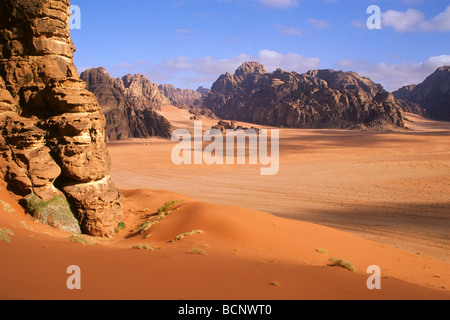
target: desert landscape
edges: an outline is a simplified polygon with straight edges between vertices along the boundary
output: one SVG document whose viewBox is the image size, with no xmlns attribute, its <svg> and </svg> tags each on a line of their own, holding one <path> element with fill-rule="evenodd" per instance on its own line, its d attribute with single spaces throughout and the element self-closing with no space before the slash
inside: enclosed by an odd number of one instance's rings
<svg viewBox="0 0 450 320">
<path fill-rule="evenodd" d="M 115 79 L 104 67 L 86 69 L 79 74 L 72 57 L 75 51 L 68 24 L 70 0 L 7 0 L 0 3 L 0 81 L 0 255 L 0 300 L 167 300 L 176 301 L 211 300 L 225 301 L 326 300 L 450 300 L 450 148 L 449 96 L 450 66 L 440 66 L 419 85 L 408 85 L 394 92 L 357 73 L 321 69 L 300 73 L 279 68 L 270 73 L 260 62 L 247 61 L 231 73 L 220 74 L 210 89 L 179 89 L 170 84 L 158 85 L 139 73 Z M 273 175 L 260 174 L 264 163 L 228 164 L 174 164 L 172 151 L 179 143 L 177 132 L 195 133 L 195 125 L 200 125 L 203 133 L 214 128 L 216 136 L 227 129 L 253 129 L 259 139 L 265 131 L 279 133 L 279 170 Z M 190 143 L 192 154 L 203 154 L 208 145 L 204 140 L 202 148 Z M 235 146 L 248 155 L 255 145 Z"/>
<path fill-rule="evenodd" d="M 10 242 L 0 241 L 1 250 L 6 259 L 2 261 L 2 299 L 86 299 L 237 300 L 370 299 L 449 299 L 448 287 L 450 283 L 447 186 L 449 129 L 447 125 L 409 114 L 411 131 L 382 133 L 333 130 L 308 130 L 282 129 L 280 147 L 281 161 L 278 176 L 253 178 L 258 166 L 175 166 L 167 160 L 175 142 L 159 138 L 113 142 L 108 145 L 113 164 L 111 175 L 125 196 L 125 229 L 110 239 L 84 236 L 86 243 L 80 243 L 69 234 L 41 224 L 27 215 L 2 186 L 1 228 L 11 230 Z M 141 234 L 136 232 L 140 225 L 169 201 L 179 201 L 173 208 L 180 208 Z M 65 269 L 74 263 L 83 270 L 83 287 L 79 293 L 67 290 Z M 190 127 L 189 112 L 165 105 L 162 112 L 174 125 Z M 382 290 L 369 291 L 366 286 L 367 267 L 378 264 L 382 271 Z M 354 264 L 356 272 L 327 265 L 332 257 L 344 258 Z M 429 143 L 429 136 L 439 137 L 433 145 Z M 180 240 L 169 242 L 186 233 L 193 233 Z M 204 125 L 212 124 L 216 120 L 207 120 Z"/>
</svg>

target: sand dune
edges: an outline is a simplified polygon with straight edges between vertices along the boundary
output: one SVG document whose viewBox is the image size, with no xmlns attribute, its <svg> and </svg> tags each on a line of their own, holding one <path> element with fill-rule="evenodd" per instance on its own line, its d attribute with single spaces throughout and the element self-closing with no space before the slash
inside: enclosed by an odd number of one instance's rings
<svg viewBox="0 0 450 320">
<path fill-rule="evenodd" d="M 4 201 L 12 204 L 15 213 L 0 212 L 0 227 L 12 230 L 11 243 L 0 241 L 2 263 L 0 299 L 239 299 L 448 299 L 450 294 L 441 288 L 450 284 L 449 264 L 394 249 L 322 226 L 279 218 L 258 211 L 201 202 L 168 192 L 143 190 L 125 191 L 127 202 L 126 229 L 110 240 L 86 238 L 95 243 L 87 246 L 69 241 L 69 235 L 33 222 L 2 188 L 0 195 Z M 177 205 L 181 209 L 169 215 L 145 233 L 136 235 L 132 232 L 146 217 L 143 211 L 154 213 L 164 201 L 183 200 Z M 382 291 L 369 291 L 366 286 L 366 267 L 378 263 L 382 269 Z M 82 270 L 82 290 L 72 292 L 66 288 L 67 266 L 76 264 Z M 342 257 L 352 261 L 358 270 L 354 273 L 342 268 L 326 266 L 331 256 Z M 202 230 L 203 234 L 196 234 L 174 243 L 168 243 L 178 235 L 193 230 Z M 155 251 L 130 249 L 137 244 L 149 244 Z M 327 249 L 328 255 L 317 252 L 318 248 Z M 188 254 L 194 249 L 206 254 Z"/>
</svg>

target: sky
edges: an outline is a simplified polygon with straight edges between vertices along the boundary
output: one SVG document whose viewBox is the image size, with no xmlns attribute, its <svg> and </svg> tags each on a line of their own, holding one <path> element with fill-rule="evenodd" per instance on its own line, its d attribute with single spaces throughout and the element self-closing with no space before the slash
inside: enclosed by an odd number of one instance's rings
<svg viewBox="0 0 450 320">
<path fill-rule="evenodd" d="M 80 7 L 79 22 L 80 29 L 72 29 L 71 35 L 77 49 L 74 60 L 79 72 L 102 66 L 115 78 L 129 74 L 141 73 L 157 84 L 171 84 L 178 88 L 195 89 L 200 86 L 209 88 L 221 74 L 234 72 L 244 61 L 256 61 L 264 64 L 269 73 L 277 68 L 301 73 L 316 69 L 330 69 L 356 72 L 381 84 L 389 91 L 393 91 L 405 85 L 420 83 L 440 66 L 450 65 L 450 0 L 199 0 L 167 0 L 163 1 L 143 0 L 71 0 L 72 5 Z M 381 13 L 381 29 L 368 29 L 367 22 L 374 12 L 367 9 L 372 5 L 379 6 Z"/>
</svg>

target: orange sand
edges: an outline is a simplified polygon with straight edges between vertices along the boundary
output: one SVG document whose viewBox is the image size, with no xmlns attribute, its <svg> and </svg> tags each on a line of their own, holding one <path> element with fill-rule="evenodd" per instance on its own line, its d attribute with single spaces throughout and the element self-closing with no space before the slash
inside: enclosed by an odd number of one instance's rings
<svg viewBox="0 0 450 320">
<path fill-rule="evenodd" d="M 68 240 L 69 235 L 34 222 L 22 212 L 2 187 L 0 193 L 3 200 L 12 204 L 16 212 L 12 213 L 0 212 L 0 227 L 9 229 L 14 232 L 10 243 L 0 241 L 0 252 L 2 256 L 0 279 L 0 299 L 11 299 L 222 299 L 393 299 L 450 299 L 450 293 L 441 287 L 450 285 L 450 275 L 448 264 L 388 247 L 322 226 L 288 220 L 253 210 L 204 203 L 171 193 L 144 190 L 126 191 L 127 207 L 127 229 L 111 240 L 89 239 L 96 244 L 85 246 Z M 181 198 L 180 210 L 168 216 L 143 235 L 134 235 L 130 232 L 143 220 L 142 208 L 154 213 L 163 202 Z M 366 268 L 374 263 L 382 268 L 382 291 L 369 291 L 366 286 Z M 79 292 L 66 289 L 66 268 L 71 265 L 78 265 L 81 269 L 82 288 Z M 330 256 L 345 258 L 353 262 L 358 271 L 354 273 L 341 268 L 326 266 Z M 178 235 L 193 230 L 205 231 L 174 243 L 167 243 Z M 151 244 L 155 250 L 151 251 L 130 249 L 134 244 Z M 187 254 L 194 248 L 204 250 L 208 255 Z M 317 252 L 318 248 L 327 249 L 328 256 Z"/>
</svg>

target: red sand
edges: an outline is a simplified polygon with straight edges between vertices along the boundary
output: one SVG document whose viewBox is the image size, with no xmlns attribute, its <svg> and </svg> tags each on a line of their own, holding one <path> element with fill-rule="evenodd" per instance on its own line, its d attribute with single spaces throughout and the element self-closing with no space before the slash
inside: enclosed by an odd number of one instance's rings
<svg viewBox="0 0 450 320">
<path fill-rule="evenodd" d="M 69 235 L 32 221 L 5 191 L 2 183 L 0 198 L 14 207 L 15 213 L 8 213 L 0 209 L 0 228 L 7 228 L 14 232 L 10 243 L 0 241 L 1 266 L 0 279 L 0 299 L 188 299 L 289 300 L 308 299 L 450 299 L 450 293 L 442 288 L 450 286 L 450 269 L 447 263 L 391 248 L 322 226 L 279 218 L 254 210 L 205 203 L 167 192 L 142 190 L 126 191 L 126 229 L 110 240 L 88 238 L 97 244 L 85 246 L 68 240 Z M 154 213 L 165 201 L 182 200 L 179 210 L 166 217 L 148 231 L 152 235 L 144 239 L 147 234 L 135 235 L 131 233 L 143 220 L 142 208 Z M 379 265 L 382 270 L 382 290 L 371 291 L 365 286 L 369 275 L 364 272 L 369 265 Z M 69 265 L 78 265 L 81 269 L 82 290 L 71 291 L 66 288 L 67 275 L 66 271 Z M 326 266 L 330 257 L 344 258 L 353 262 L 357 269 L 356 273 L 337 267 Z M 175 243 L 167 243 L 178 235 L 193 230 L 202 230 L 204 234 L 196 234 Z M 151 244 L 155 251 L 130 249 L 134 244 Z M 208 255 L 187 254 L 194 248 L 204 250 Z M 319 247 L 328 250 L 328 256 L 317 252 Z"/>
</svg>

